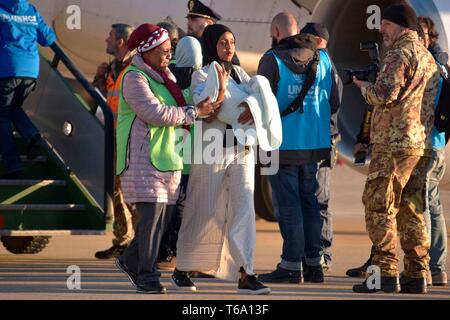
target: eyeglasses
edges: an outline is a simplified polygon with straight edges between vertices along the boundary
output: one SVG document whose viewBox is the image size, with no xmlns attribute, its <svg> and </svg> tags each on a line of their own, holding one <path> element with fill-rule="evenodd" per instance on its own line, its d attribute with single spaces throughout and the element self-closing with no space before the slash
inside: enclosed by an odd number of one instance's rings
<svg viewBox="0 0 450 320">
<path fill-rule="evenodd" d="M 170 50 L 172 49 L 163 50 L 158 48 L 154 50 L 157 51 L 161 56 L 165 56 L 170 55 L 172 51 Z"/>
</svg>

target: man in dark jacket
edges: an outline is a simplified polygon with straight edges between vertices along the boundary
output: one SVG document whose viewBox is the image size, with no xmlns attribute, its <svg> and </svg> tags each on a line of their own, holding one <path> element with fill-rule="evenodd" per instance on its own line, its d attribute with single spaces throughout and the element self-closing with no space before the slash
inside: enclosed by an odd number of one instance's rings
<svg viewBox="0 0 450 320">
<path fill-rule="evenodd" d="M 317 183 L 316 178 L 318 163 L 330 157 L 331 140 L 330 127 L 331 115 L 337 111 L 338 105 L 332 105 L 333 82 L 331 61 L 324 52 L 320 52 L 313 36 L 304 34 L 290 36 L 280 41 L 278 45 L 264 55 L 259 64 L 258 74 L 267 77 L 278 102 L 281 114 L 297 98 L 313 63 L 318 58 L 316 77 L 302 104 L 298 109 L 282 118 L 283 134 L 283 143 L 280 149 L 278 173 L 269 177 L 273 193 L 273 203 L 283 239 L 283 246 L 281 261 L 274 272 L 260 275 L 259 279 L 264 282 L 279 283 L 300 283 L 302 279 L 302 258 L 305 258 L 304 280 L 310 282 L 323 282 L 324 278 L 321 263 L 323 256 L 321 241 L 322 222 L 315 192 Z"/>
<path fill-rule="evenodd" d="M 22 108 L 24 101 L 34 88 L 39 74 L 39 55 L 37 43 L 43 46 L 49 46 L 55 41 L 56 37 L 53 31 L 44 21 L 37 9 L 26 0 L 1 0 L 0 5 L 0 137 L 0 152 L 5 163 L 6 170 L 3 178 L 9 179 L 21 177 L 23 169 L 13 134 L 12 123 L 27 144 L 27 155 L 30 160 L 37 156 L 41 142 L 41 136 Z"/>
<path fill-rule="evenodd" d="M 333 226 L 332 212 L 329 207 L 330 193 L 330 187 L 331 169 L 335 166 L 337 158 L 337 144 L 339 140 L 338 123 L 338 112 L 331 115 L 331 139 L 332 148 L 330 158 L 321 162 L 318 169 L 317 180 L 318 184 L 316 192 L 321 214 L 323 224 L 322 231 L 322 237 L 321 241 L 324 252 L 324 256 L 323 267 L 325 271 L 331 267 L 332 261 Z M 333 105 L 340 106 L 342 100 L 343 86 L 342 82 L 327 49 L 327 45 L 329 40 L 329 33 L 327 28 L 323 25 L 319 23 L 307 23 L 305 27 L 299 33 L 312 35 L 316 39 L 318 49 L 323 51 L 329 57 L 333 67 L 333 75 L 334 83 L 333 90 L 335 90 L 332 97 L 335 101 L 332 102 Z"/>
</svg>

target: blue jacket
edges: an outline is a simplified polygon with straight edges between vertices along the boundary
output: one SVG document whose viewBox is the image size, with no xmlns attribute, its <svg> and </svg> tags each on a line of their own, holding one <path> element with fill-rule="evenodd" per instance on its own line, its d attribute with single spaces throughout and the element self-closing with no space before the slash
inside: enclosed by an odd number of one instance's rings
<svg viewBox="0 0 450 320">
<path fill-rule="evenodd" d="M 20 77 L 37 78 L 39 74 L 39 55 L 37 43 L 43 46 L 49 46 L 55 41 L 56 37 L 54 32 L 45 22 L 40 14 L 35 7 L 26 0 L 0 0 L 0 78 L 15 77 Z"/>
<path fill-rule="evenodd" d="M 339 87 L 339 78 L 334 72 L 331 60 L 325 50 L 320 51 L 321 62 L 319 66 L 316 81 L 313 88 L 311 88 L 304 102 L 304 109 L 305 113 L 301 114 L 297 112 L 282 118 L 283 132 L 283 144 L 280 149 L 279 156 L 279 163 L 283 165 L 301 165 L 311 163 L 316 163 L 322 160 L 330 159 L 330 145 L 331 135 L 338 132 L 330 132 L 330 114 L 334 115 L 339 110 L 341 91 Z M 273 92 L 277 97 L 280 111 L 285 110 L 298 94 L 308 71 L 309 62 L 314 54 L 315 47 L 310 45 L 315 41 L 309 35 L 301 34 L 282 39 L 279 44 L 270 50 L 261 58 L 258 69 L 258 74 L 266 77 L 269 81 Z"/>
<path fill-rule="evenodd" d="M 304 113 L 295 112 L 283 118 L 282 117 L 283 131 L 283 142 L 280 150 L 313 150 L 331 148 L 331 142 L 330 122 L 331 112 L 330 100 L 333 82 L 332 73 L 332 64 L 326 52 L 320 50 L 320 62 L 317 72 L 316 81 L 310 89 L 304 101 Z M 277 98 L 281 114 L 298 95 L 307 77 L 306 74 L 297 74 L 290 69 L 283 61 L 280 57 L 273 53 L 277 62 L 280 76 L 280 80 L 278 84 Z"/>
<path fill-rule="evenodd" d="M 445 132 L 439 133 L 435 127 L 433 127 L 432 134 L 432 140 L 433 148 L 436 149 L 441 150 L 445 148 L 446 144 L 446 137 Z M 435 110 L 439 102 L 439 98 L 440 98 L 443 86 L 444 79 L 441 77 L 438 90 L 438 93 L 435 100 Z"/>
</svg>

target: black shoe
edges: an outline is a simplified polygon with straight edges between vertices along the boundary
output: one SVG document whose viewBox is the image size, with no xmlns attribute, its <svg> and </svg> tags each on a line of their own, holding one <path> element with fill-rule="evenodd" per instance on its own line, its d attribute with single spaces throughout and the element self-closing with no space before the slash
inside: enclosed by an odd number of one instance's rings
<svg viewBox="0 0 450 320">
<path fill-rule="evenodd" d="M 166 288 L 161 285 L 159 281 L 155 281 L 157 282 L 151 282 L 147 284 L 143 285 L 140 285 L 136 287 L 136 291 L 137 293 L 146 294 L 164 294 L 167 292 Z"/>
<path fill-rule="evenodd" d="M 321 283 L 325 282 L 324 281 L 324 274 L 323 270 L 322 265 L 316 266 L 309 266 L 305 264 L 305 268 L 303 272 L 303 273 L 304 282 Z"/>
<path fill-rule="evenodd" d="M 196 291 L 196 287 L 189 277 L 188 272 L 178 271 L 180 270 L 175 269 L 171 277 L 171 281 L 174 285 L 177 290 L 188 291 Z"/>
<path fill-rule="evenodd" d="M 386 293 L 399 293 L 400 291 L 400 285 L 397 277 L 386 277 L 382 276 L 380 280 L 380 288 L 369 288 L 367 281 L 367 279 L 361 284 L 354 285 L 353 288 L 353 292 L 360 293 L 376 293 L 380 291 L 382 291 Z"/>
<path fill-rule="evenodd" d="M 258 275 L 258 280 L 263 282 L 270 283 L 294 283 L 298 284 L 303 282 L 302 280 L 301 271 L 293 271 L 282 268 L 278 263 L 276 270 L 270 273 L 262 274 Z"/>
<path fill-rule="evenodd" d="M 121 271 L 127 275 L 130 281 L 134 287 L 137 287 L 137 274 L 136 274 L 128 269 L 124 263 L 118 258 L 115 261 L 116 266 L 118 267 L 120 271 Z"/>
<path fill-rule="evenodd" d="M 241 294 L 259 295 L 268 294 L 271 292 L 270 288 L 265 286 L 260 282 L 257 279 L 255 275 L 247 275 L 244 279 L 244 280 L 239 279 L 238 284 L 238 288 L 237 292 Z"/>
<path fill-rule="evenodd" d="M 216 278 L 212 275 L 211 275 L 196 271 L 191 271 L 193 272 L 189 272 L 188 274 L 190 278 L 203 278 L 205 279 Z"/>
<path fill-rule="evenodd" d="M 95 253 L 95 257 L 99 259 L 109 259 L 116 258 L 122 255 L 124 251 L 126 248 L 126 246 L 114 245 L 112 247 L 108 249 L 103 251 L 99 251 Z"/>
<path fill-rule="evenodd" d="M 371 264 L 372 266 L 372 254 L 369 259 L 361 266 L 356 268 L 354 268 L 347 270 L 346 275 L 350 277 L 357 278 L 366 278 L 367 276 L 367 269 Z"/>
<path fill-rule="evenodd" d="M 17 180 L 24 179 L 24 175 L 22 170 L 18 170 L 9 173 L 3 174 L 5 175 L 0 176 L 0 180 Z"/>
<path fill-rule="evenodd" d="M 401 292 L 401 293 L 418 294 L 426 294 L 427 292 L 427 288 L 426 279 L 424 278 L 411 278 L 406 276 L 402 276 L 400 280 Z"/>
<path fill-rule="evenodd" d="M 33 160 L 38 157 L 42 143 L 42 139 L 40 135 L 38 134 L 34 136 L 33 136 L 27 146 L 27 159 L 29 160 Z"/>
</svg>

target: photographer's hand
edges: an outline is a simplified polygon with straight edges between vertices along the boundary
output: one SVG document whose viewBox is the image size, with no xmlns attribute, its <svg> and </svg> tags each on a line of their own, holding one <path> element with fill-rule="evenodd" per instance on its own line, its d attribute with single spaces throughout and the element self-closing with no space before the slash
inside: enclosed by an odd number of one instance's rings
<svg viewBox="0 0 450 320">
<path fill-rule="evenodd" d="M 361 90 L 363 86 L 367 85 L 371 84 L 370 83 L 363 81 L 360 80 L 355 77 L 353 77 L 353 81 L 357 87 L 358 86 Z"/>
<path fill-rule="evenodd" d="M 367 153 L 368 151 L 368 144 L 358 143 L 354 145 L 353 150 L 353 156 L 355 157 L 360 153 Z"/>
</svg>

